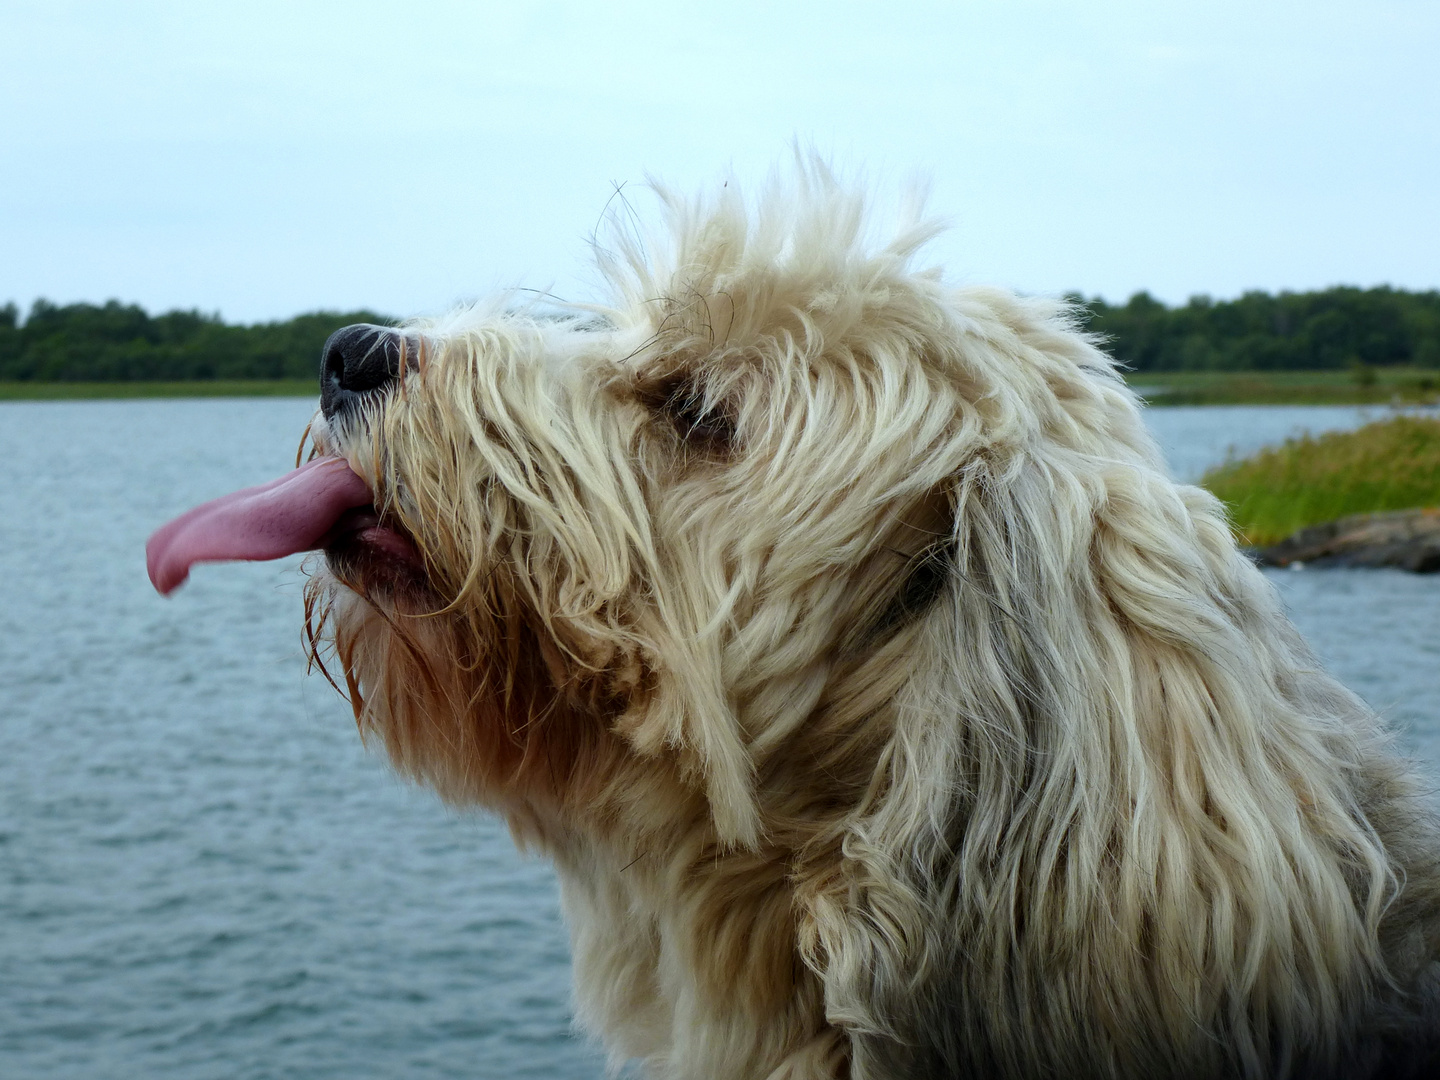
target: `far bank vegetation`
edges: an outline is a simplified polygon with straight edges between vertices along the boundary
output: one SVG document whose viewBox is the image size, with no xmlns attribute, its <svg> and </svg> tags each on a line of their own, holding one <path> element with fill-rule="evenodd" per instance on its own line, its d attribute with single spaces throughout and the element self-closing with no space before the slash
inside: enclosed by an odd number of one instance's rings
<svg viewBox="0 0 1440 1080">
<path fill-rule="evenodd" d="M 1440 292 L 1338 287 L 1303 293 L 1251 292 L 1227 301 L 1201 296 L 1171 307 L 1142 291 L 1120 305 L 1097 298 L 1071 297 L 1086 327 L 1100 338 L 1142 389 L 1162 383 L 1154 401 L 1196 401 L 1242 400 L 1388 400 L 1434 389 L 1440 376 Z M 314 380 L 322 343 L 332 331 L 351 322 L 394 322 L 372 311 L 314 312 L 286 320 L 248 325 L 227 324 L 218 314 L 179 310 L 153 316 L 139 306 L 116 301 L 59 305 L 40 299 L 23 317 L 15 304 L 0 305 L 0 383 L 97 383 L 204 380 Z"/>
</svg>

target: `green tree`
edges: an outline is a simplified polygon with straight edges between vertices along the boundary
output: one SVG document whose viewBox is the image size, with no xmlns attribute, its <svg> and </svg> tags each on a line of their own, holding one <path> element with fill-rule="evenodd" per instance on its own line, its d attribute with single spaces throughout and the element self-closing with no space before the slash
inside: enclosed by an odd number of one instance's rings
<svg viewBox="0 0 1440 1080">
<path fill-rule="evenodd" d="M 1080 302 L 1090 330 L 1101 335 L 1116 358 L 1137 371 L 1217 369 L 1248 370 L 1287 370 L 1343 369 L 1354 362 L 1380 366 L 1407 363 L 1440 366 L 1440 291 L 1410 292 L 1385 287 L 1363 290 L 1345 285 L 1314 292 L 1270 294 L 1252 290 L 1233 300 L 1215 301 L 1207 296 L 1193 296 L 1187 304 L 1171 308 L 1142 291 L 1118 307 L 1098 297 Z"/>
<path fill-rule="evenodd" d="M 284 321 L 243 326 L 225 324 L 219 316 L 192 311 L 174 311 L 152 317 L 138 306 L 119 303 L 58 305 L 37 299 L 22 324 L 14 303 L 0 309 L 0 379 L 19 381 L 107 381 L 311 378 L 317 373 L 321 347 L 331 332 L 353 322 L 392 322 L 370 311 L 309 313 Z"/>
</svg>

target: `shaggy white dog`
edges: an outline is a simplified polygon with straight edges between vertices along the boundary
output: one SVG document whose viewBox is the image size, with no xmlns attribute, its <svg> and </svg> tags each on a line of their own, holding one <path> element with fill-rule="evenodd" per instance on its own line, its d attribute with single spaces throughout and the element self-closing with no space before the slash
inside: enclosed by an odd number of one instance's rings
<svg viewBox="0 0 1440 1080">
<path fill-rule="evenodd" d="M 191 511 L 151 542 L 151 575 L 168 591 L 197 559 L 262 558 L 317 546 L 327 554 L 308 591 L 312 640 L 333 651 L 363 730 L 381 739 L 397 767 L 458 803 L 492 806 L 557 866 L 572 935 L 580 1022 L 654 1078 L 1151 1077 L 1435 1075 L 1440 833 L 1373 713 L 1323 672 L 1283 615 L 1270 584 L 1236 550 L 1220 505 L 1201 489 L 1174 484 L 1111 360 L 1075 328 L 1063 304 L 949 285 L 910 264 L 932 226 L 908 223 L 888 245 L 866 242 L 861 200 L 813 164 L 790 186 L 749 205 L 731 185 L 702 202 L 663 197 L 666 229 L 601 257 L 613 300 L 566 321 L 495 307 L 395 330 L 349 327 L 327 345 L 315 460 L 282 481 Z"/>
</svg>

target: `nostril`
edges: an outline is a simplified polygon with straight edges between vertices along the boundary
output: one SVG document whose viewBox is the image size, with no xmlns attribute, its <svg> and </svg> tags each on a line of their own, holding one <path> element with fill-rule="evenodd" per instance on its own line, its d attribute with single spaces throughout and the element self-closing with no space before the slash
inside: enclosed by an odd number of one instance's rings
<svg viewBox="0 0 1440 1080">
<path fill-rule="evenodd" d="M 339 332 L 328 338 L 323 348 L 322 369 L 321 374 L 324 381 L 334 381 L 338 384 L 343 381 L 344 367 L 344 352 L 337 340 Z"/>
</svg>

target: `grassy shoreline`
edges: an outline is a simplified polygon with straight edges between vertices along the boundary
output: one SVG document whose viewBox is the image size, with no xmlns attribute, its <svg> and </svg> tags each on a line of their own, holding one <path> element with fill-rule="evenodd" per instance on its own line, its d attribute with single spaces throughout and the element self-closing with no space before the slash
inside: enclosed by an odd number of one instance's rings
<svg viewBox="0 0 1440 1080">
<path fill-rule="evenodd" d="M 319 389 L 316 379 L 279 380 L 217 380 L 97 382 L 24 382 L 0 381 L 0 401 L 77 400 L 219 397 L 318 397 Z"/>
<path fill-rule="evenodd" d="M 1128 373 L 1126 382 L 1153 406 L 1180 405 L 1288 404 L 1325 405 L 1440 404 L 1440 371 L 1410 367 L 1372 367 L 1352 370 L 1300 371 L 1176 372 Z"/>
<path fill-rule="evenodd" d="M 1226 503 L 1235 530 L 1242 542 L 1259 548 L 1275 544 L 1303 528 L 1353 515 L 1440 506 L 1440 420 L 1400 415 L 1353 430 L 1296 438 L 1210 470 L 1199 482 Z"/>
<path fill-rule="evenodd" d="M 1440 372 L 1410 367 L 1391 367 L 1328 371 L 1129 373 L 1127 381 L 1151 406 L 1186 405 L 1283 404 L 1343 405 L 1440 404 Z M 0 381 L 0 401 L 216 397 L 319 396 L 316 381 L 312 379 L 89 382 L 32 382 Z"/>
</svg>

